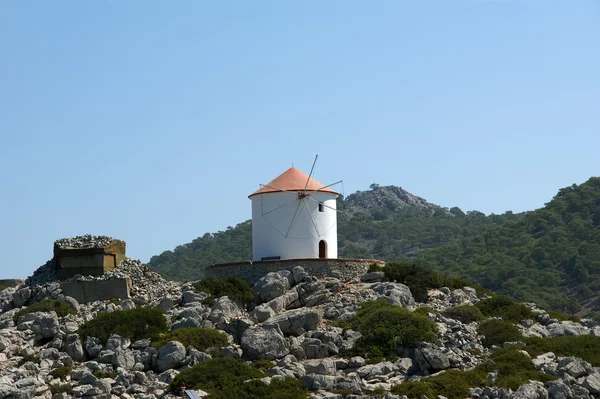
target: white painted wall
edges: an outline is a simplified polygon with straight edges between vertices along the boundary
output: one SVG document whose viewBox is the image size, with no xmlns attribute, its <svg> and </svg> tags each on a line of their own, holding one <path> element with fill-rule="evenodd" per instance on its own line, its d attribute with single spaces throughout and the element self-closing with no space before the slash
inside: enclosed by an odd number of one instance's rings
<svg viewBox="0 0 600 399">
<path fill-rule="evenodd" d="M 280 259 L 319 258 L 319 242 L 324 239 L 327 244 L 327 258 L 337 258 L 337 212 L 335 211 L 337 194 L 318 192 L 307 192 L 311 199 L 324 203 L 323 212 L 319 212 L 318 203 L 309 199 L 297 200 L 297 193 L 278 192 L 255 195 L 251 197 L 252 205 L 253 261 L 260 260 L 264 257 L 280 256 Z M 295 221 L 290 229 L 294 214 L 298 208 L 298 204 L 301 204 Z"/>
</svg>

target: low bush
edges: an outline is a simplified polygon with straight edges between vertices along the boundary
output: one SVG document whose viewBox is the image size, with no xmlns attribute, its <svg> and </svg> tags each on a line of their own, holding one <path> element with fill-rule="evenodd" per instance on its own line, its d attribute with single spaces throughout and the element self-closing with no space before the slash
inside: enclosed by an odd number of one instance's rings
<svg viewBox="0 0 600 399">
<path fill-rule="evenodd" d="M 228 341 L 227 336 L 221 333 L 217 330 L 201 328 L 189 328 L 181 328 L 171 332 L 160 338 L 152 343 L 152 347 L 159 348 L 171 341 L 177 341 L 181 343 L 186 347 L 191 346 L 200 351 L 205 351 L 211 348 L 220 348 L 228 345 Z"/>
<path fill-rule="evenodd" d="M 93 374 L 94 376 L 99 379 L 106 378 L 110 378 L 115 379 L 118 375 L 118 373 L 113 371 L 107 371 L 97 370 L 93 372 Z"/>
<path fill-rule="evenodd" d="M 199 363 L 192 367 L 184 370 L 176 376 L 168 388 L 172 392 L 179 393 L 182 381 L 190 389 L 200 389 L 209 392 L 211 398 L 220 399 L 230 398 L 243 399 L 260 399 L 264 398 L 275 399 L 305 399 L 309 395 L 300 385 L 297 379 L 273 380 L 269 386 L 260 381 L 244 381 L 266 377 L 265 373 L 240 360 L 227 357 L 218 357 Z"/>
<path fill-rule="evenodd" d="M 479 302 L 475 305 L 485 317 L 500 317 L 506 321 L 519 322 L 524 319 L 535 319 L 536 315 L 525 305 L 515 302 L 507 296 L 498 295 L 485 299 Z"/>
<path fill-rule="evenodd" d="M 46 312 L 55 311 L 59 317 L 62 317 L 71 314 L 77 314 L 76 310 L 69 306 L 69 304 L 63 301 L 54 299 L 48 299 L 33 304 L 27 307 L 20 310 L 14 314 L 13 319 L 16 323 L 20 317 L 34 312 Z"/>
<path fill-rule="evenodd" d="M 211 393 L 210 398 L 219 399 L 229 399 L 233 398 L 238 399 L 307 399 L 309 394 L 296 378 L 285 378 L 272 380 L 268 385 L 261 381 L 255 380 L 236 384 L 231 391 L 222 391 Z"/>
<path fill-rule="evenodd" d="M 62 393 L 66 393 L 72 396 L 73 392 L 73 391 L 72 387 L 70 383 L 65 383 L 67 384 L 51 384 L 50 387 L 50 391 L 52 395 L 54 395 Z"/>
<path fill-rule="evenodd" d="M 26 355 L 22 357 L 17 364 L 18 367 L 20 367 L 26 363 L 28 362 L 39 363 L 39 359 L 34 355 Z"/>
<path fill-rule="evenodd" d="M 551 318 L 556 319 L 560 321 L 572 321 L 574 322 L 581 323 L 581 320 L 578 316 L 565 313 L 557 311 L 550 310 L 548 313 Z"/>
<path fill-rule="evenodd" d="M 544 382 L 557 379 L 556 377 L 536 370 L 534 364 L 528 356 L 515 348 L 509 349 L 500 349 L 493 353 L 491 357 L 492 363 L 483 363 L 475 369 L 486 373 L 494 371 L 499 371 L 494 385 L 515 390 L 521 385 L 531 380 Z"/>
<path fill-rule="evenodd" d="M 600 366 L 600 337 L 591 335 L 583 335 L 579 336 L 565 336 L 553 338 L 539 338 L 535 337 L 525 338 L 524 341 L 527 345 L 524 349 L 534 357 L 547 352 L 553 352 L 559 356 L 572 356 L 581 358 L 596 367 Z"/>
<path fill-rule="evenodd" d="M 461 321 L 463 323 L 468 323 L 482 321 L 484 317 L 480 309 L 472 305 L 463 305 L 452 308 L 449 308 L 444 311 L 443 315 L 450 318 Z"/>
<path fill-rule="evenodd" d="M 53 376 L 54 378 L 65 379 L 66 377 L 67 376 L 71 374 L 72 368 L 67 366 L 63 366 L 55 369 L 49 372 L 49 375 Z"/>
<path fill-rule="evenodd" d="M 349 323 L 352 328 L 360 332 L 363 336 L 355 343 L 354 351 L 363 356 L 372 357 L 385 356 L 389 354 L 395 354 L 396 347 L 414 347 L 418 341 L 426 341 L 431 342 L 437 338 L 437 327 L 428 317 L 423 315 L 389 303 L 385 301 L 381 301 L 367 302 L 362 304 L 353 320 Z"/>
<path fill-rule="evenodd" d="M 109 336 L 114 333 L 132 340 L 133 341 L 146 338 L 159 339 L 160 333 L 167 333 L 168 327 L 162 310 L 155 308 L 137 308 L 135 309 L 102 313 L 95 318 L 81 325 L 78 332 L 84 341 L 89 335 L 98 338 L 105 343 Z"/>
<path fill-rule="evenodd" d="M 397 395 L 405 395 L 411 399 L 418 399 L 425 395 L 431 399 L 441 395 L 451 399 L 458 399 L 469 397 L 469 388 L 480 387 L 491 385 L 504 388 L 516 389 L 522 384 L 531 380 L 546 381 L 556 379 L 555 377 L 536 370 L 530 358 L 516 350 L 499 349 L 491 357 L 492 362 L 484 363 L 469 371 L 449 370 L 434 375 L 417 382 L 408 381 L 393 387 L 391 392 Z M 497 379 L 493 383 L 487 379 L 487 374 L 492 371 L 498 371 Z"/>
<path fill-rule="evenodd" d="M 484 346 L 489 347 L 493 345 L 501 346 L 505 342 L 511 342 L 521 340 L 523 337 L 519 330 L 515 325 L 500 319 L 490 319 L 480 324 L 478 328 L 478 333 L 485 336 L 483 340 Z"/>
<path fill-rule="evenodd" d="M 274 366 L 273 362 L 265 359 L 260 359 L 252 362 L 251 365 L 254 368 L 259 370 L 263 372 L 268 372 L 266 371 Z"/>
<path fill-rule="evenodd" d="M 379 268 L 379 271 L 383 271 L 385 276 L 388 281 L 397 282 L 407 285 L 410 289 L 416 301 L 423 302 L 427 300 L 427 290 L 436 288 L 447 287 L 452 289 L 461 288 L 467 286 L 475 287 L 479 293 L 483 289 L 469 282 L 453 276 L 444 276 L 435 270 L 409 263 L 388 263 L 383 268 Z M 375 270 L 373 267 L 368 270 Z"/>
<path fill-rule="evenodd" d="M 223 296 L 228 296 L 229 299 L 235 302 L 239 302 L 245 306 L 253 302 L 254 298 L 254 294 L 248 283 L 243 279 L 236 276 L 228 276 L 221 280 L 213 276 L 206 276 L 203 280 L 195 284 L 194 287 L 197 292 L 204 292 L 210 295 L 208 301 Z"/>
</svg>

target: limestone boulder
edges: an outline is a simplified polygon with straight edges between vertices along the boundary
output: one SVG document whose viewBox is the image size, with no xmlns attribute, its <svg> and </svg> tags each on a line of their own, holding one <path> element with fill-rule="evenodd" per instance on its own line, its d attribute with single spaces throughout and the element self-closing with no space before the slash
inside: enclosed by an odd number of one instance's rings
<svg viewBox="0 0 600 399">
<path fill-rule="evenodd" d="M 284 294 L 291 287 L 288 275 L 282 272 L 270 272 L 256 282 L 253 287 L 253 290 L 257 296 L 260 302 L 267 302 Z"/>
<path fill-rule="evenodd" d="M 252 359 L 263 359 L 272 360 L 281 358 L 285 356 L 289 353 L 284 336 L 277 324 L 268 326 L 256 327 L 246 329 L 242 335 L 240 344 L 246 355 Z"/>
<path fill-rule="evenodd" d="M 186 350 L 184 346 L 180 343 L 176 341 L 171 341 L 159 349 L 156 362 L 156 368 L 158 372 L 162 372 L 169 369 L 175 368 L 179 368 L 184 362 L 186 358 Z"/>
<path fill-rule="evenodd" d="M 303 308 L 285 312 L 267 319 L 264 323 L 264 326 L 272 326 L 277 325 L 285 335 L 300 335 L 307 331 L 315 330 L 321 318 L 319 312 L 315 309 L 309 309 Z"/>
</svg>

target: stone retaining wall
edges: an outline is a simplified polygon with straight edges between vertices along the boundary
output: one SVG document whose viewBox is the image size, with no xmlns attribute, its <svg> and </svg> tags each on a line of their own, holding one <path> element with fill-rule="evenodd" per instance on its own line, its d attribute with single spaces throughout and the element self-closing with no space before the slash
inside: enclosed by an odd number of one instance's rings
<svg viewBox="0 0 600 399">
<path fill-rule="evenodd" d="M 373 263 L 382 266 L 386 263 L 380 260 L 364 259 L 298 259 L 263 261 L 251 261 L 223 264 L 217 264 L 206 267 L 205 272 L 205 276 L 214 276 L 218 278 L 222 278 L 228 275 L 234 275 L 243 278 L 251 285 L 266 274 L 270 272 L 276 272 L 282 270 L 287 270 L 291 271 L 295 266 L 302 266 L 309 275 L 321 278 L 326 277 L 334 277 L 339 278 L 345 281 L 358 278 L 364 274 Z"/>
</svg>

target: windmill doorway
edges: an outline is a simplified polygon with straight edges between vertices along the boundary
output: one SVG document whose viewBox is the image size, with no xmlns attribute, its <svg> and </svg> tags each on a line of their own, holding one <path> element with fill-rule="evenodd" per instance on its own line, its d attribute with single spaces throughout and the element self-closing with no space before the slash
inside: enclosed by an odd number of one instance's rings
<svg viewBox="0 0 600 399">
<path fill-rule="evenodd" d="M 321 259 L 327 258 L 327 244 L 325 240 L 321 240 L 319 243 L 319 258 L 323 258 Z"/>
</svg>

